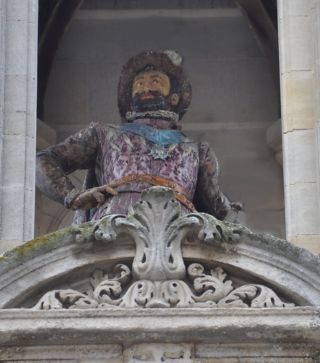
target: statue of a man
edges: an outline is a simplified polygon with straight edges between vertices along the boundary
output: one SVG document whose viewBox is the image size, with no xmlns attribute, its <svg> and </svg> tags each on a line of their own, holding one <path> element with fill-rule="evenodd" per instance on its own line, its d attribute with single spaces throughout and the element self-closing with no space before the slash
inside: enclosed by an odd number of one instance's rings
<svg viewBox="0 0 320 363">
<path fill-rule="evenodd" d="M 129 206 L 139 200 L 141 192 L 152 185 L 160 185 L 172 188 L 181 204 L 184 213 L 196 210 L 211 214 L 223 220 L 233 205 L 220 190 L 218 184 L 219 167 L 215 154 L 206 143 L 196 143 L 185 136 L 181 131 L 181 120 L 191 101 L 191 86 L 182 67 L 182 58 L 176 51 L 147 51 L 132 57 L 123 68 L 118 87 L 118 105 L 122 121 L 120 126 L 92 123 L 85 129 L 71 136 L 61 143 L 39 152 L 37 156 L 37 186 L 49 197 L 76 211 L 76 223 L 99 219 L 105 215 L 114 213 L 127 214 Z M 67 175 L 78 169 L 88 169 L 83 191 L 75 188 Z"/>
</svg>

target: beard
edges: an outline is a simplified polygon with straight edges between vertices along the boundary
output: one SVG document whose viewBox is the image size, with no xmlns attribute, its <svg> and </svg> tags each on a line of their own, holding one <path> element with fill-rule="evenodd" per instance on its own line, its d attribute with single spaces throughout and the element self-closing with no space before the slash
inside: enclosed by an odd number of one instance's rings
<svg viewBox="0 0 320 363">
<path fill-rule="evenodd" d="M 165 96 L 158 91 L 150 91 L 147 93 L 137 93 L 133 98 L 132 103 L 132 107 L 133 111 L 138 112 L 152 111 L 163 110 L 170 110 L 170 95 L 166 96 Z M 151 95 L 152 97 L 153 98 L 145 99 L 142 98 L 147 95 Z"/>
</svg>

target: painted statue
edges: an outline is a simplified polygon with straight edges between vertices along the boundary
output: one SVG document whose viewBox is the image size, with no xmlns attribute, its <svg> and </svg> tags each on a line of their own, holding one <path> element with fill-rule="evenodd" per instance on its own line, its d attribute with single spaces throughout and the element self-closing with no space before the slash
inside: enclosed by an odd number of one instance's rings
<svg viewBox="0 0 320 363">
<path fill-rule="evenodd" d="M 85 129 L 69 137 L 65 141 L 37 153 L 37 186 L 49 197 L 65 205 L 65 207 L 77 211 L 74 223 L 81 223 L 90 220 L 97 220 L 108 214 L 127 214 L 129 207 L 140 199 L 140 192 L 153 185 L 160 185 L 172 188 L 181 204 L 183 213 L 187 213 L 195 210 L 211 214 L 219 219 L 224 219 L 230 210 L 240 208 L 237 203 L 231 203 L 219 188 L 218 182 L 219 168 L 216 156 L 207 143 L 197 143 L 185 136 L 181 130 L 181 121 L 191 101 L 191 85 L 183 69 L 181 56 L 176 51 L 145 51 L 131 58 L 123 67 L 118 86 L 118 105 L 122 121 L 119 126 L 96 123 L 92 123 Z M 83 189 L 78 191 L 67 176 L 77 169 L 88 169 Z"/>
</svg>

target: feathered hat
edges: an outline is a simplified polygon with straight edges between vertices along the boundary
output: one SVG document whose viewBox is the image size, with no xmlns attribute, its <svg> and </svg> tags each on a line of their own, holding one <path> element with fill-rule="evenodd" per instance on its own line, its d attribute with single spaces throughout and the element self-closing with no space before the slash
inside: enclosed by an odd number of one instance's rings
<svg viewBox="0 0 320 363">
<path fill-rule="evenodd" d="M 132 95 L 132 86 L 134 78 L 140 73 L 149 68 L 163 72 L 170 78 L 172 87 L 174 84 L 174 92 L 178 93 L 180 97 L 179 103 L 174 107 L 173 111 L 179 115 L 180 120 L 191 103 L 192 93 L 191 85 L 182 67 L 182 58 L 180 54 L 172 50 L 167 50 L 165 51 L 145 51 L 140 53 L 129 59 L 127 63 L 123 67 L 120 77 L 118 87 L 118 107 L 122 119 L 125 120 L 126 116 L 126 113 L 132 111 L 131 107 Z"/>
</svg>

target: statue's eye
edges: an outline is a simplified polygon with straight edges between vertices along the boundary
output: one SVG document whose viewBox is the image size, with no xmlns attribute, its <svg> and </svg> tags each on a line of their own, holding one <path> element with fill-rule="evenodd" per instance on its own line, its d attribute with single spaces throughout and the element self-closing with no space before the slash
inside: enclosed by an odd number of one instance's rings
<svg viewBox="0 0 320 363">
<path fill-rule="evenodd" d="M 152 83 L 155 84 L 159 84 L 160 83 L 158 79 L 153 79 Z"/>
</svg>

